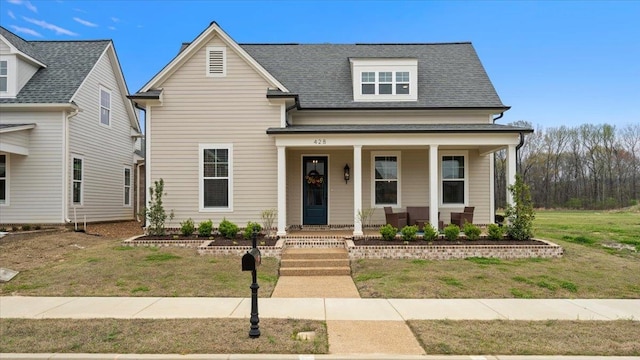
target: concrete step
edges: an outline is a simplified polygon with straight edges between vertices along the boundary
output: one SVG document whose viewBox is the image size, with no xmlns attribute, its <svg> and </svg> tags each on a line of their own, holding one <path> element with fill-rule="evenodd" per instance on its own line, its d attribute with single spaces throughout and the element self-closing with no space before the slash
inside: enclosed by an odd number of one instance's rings
<svg viewBox="0 0 640 360">
<path fill-rule="evenodd" d="M 281 258 L 283 259 L 348 259 L 348 253 L 346 249 L 342 248 L 290 248 L 283 251 Z"/>
<path fill-rule="evenodd" d="M 348 258 L 342 258 L 340 259 L 282 259 L 280 264 L 281 268 L 303 268 L 301 267 L 310 268 L 335 267 L 349 267 L 350 263 Z"/>
<path fill-rule="evenodd" d="M 350 276 L 351 271 L 350 267 L 317 267 L 313 268 L 303 267 L 296 267 L 280 268 L 280 275 L 283 276 L 339 276 L 343 275 Z"/>
</svg>

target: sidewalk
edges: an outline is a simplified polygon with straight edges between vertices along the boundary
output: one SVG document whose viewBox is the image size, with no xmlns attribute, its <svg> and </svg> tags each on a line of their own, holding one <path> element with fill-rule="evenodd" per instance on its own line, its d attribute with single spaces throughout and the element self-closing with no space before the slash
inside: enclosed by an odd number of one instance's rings
<svg viewBox="0 0 640 360">
<path fill-rule="evenodd" d="M 393 321 L 446 319 L 455 320 L 601 320 L 605 321 L 623 319 L 640 321 L 640 299 L 365 299 L 343 298 L 259 298 L 259 315 L 264 318 L 291 318 L 330 321 Z M 96 318 L 246 318 L 250 316 L 250 298 L 177 298 L 147 297 L 21 297 L 5 296 L 0 298 L 0 318 L 71 318 L 75 319 Z"/>
</svg>

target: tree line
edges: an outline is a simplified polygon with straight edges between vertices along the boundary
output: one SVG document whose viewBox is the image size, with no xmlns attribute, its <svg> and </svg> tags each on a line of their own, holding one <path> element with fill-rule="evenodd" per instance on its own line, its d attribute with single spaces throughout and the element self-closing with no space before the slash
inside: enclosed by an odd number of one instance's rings
<svg viewBox="0 0 640 360">
<path fill-rule="evenodd" d="M 517 168 L 524 181 L 530 188 L 533 202 L 536 207 L 553 208 L 594 209 L 607 209 L 623 207 L 637 204 L 640 192 L 640 124 L 631 124 L 618 128 L 614 125 L 604 124 L 598 125 L 585 124 L 575 127 L 560 126 L 544 129 L 539 127 L 531 134 L 526 135 L 524 144 L 519 150 L 517 156 Z M 506 201 L 506 149 L 494 154 L 495 158 L 495 199 L 497 208 L 504 208 Z M 511 125 L 533 127 L 529 122 L 519 121 Z"/>
</svg>

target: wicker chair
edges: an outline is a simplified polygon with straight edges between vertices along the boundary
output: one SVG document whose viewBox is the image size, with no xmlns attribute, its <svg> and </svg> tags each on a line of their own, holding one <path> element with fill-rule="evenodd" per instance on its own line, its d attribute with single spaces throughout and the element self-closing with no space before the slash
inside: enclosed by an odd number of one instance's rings
<svg viewBox="0 0 640 360">
<path fill-rule="evenodd" d="M 465 222 L 473 223 L 473 216 L 475 207 L 465 207 L 463 211 L 464 212 L 452 212 L 451 215 L 451 224 L 455 224 L 459 226 L 461 228 L 464 226 Z"/>
<path fill-rule="evenodd" d="M 391 225 L 398 229 L 402 229 L 403 227 L 407 225 L 407 212 L 400 212 L 394 213 L 391 207 L 384 207 L 386 223 Z"/>
</svg>

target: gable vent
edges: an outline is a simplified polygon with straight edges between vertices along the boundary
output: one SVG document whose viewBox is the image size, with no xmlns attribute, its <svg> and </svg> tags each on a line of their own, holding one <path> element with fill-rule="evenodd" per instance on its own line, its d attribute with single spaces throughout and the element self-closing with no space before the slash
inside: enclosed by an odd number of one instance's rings
<svg viewBox="0 0 640 360">
<path fill-rule="evenodd" d="M 212 77 L 222 77 L 226 76 L 226 47 L 207 47 L 207 59 L 206 72 L 207 76 Z"/>
</svg>

